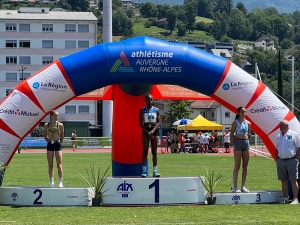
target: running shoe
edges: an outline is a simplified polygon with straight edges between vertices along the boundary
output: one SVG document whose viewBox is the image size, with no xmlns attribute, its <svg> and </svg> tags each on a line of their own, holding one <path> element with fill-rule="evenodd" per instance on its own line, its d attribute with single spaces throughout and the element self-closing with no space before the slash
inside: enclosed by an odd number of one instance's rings
<svg viewBox="0 0 300 225">
<path fill-rule="evenodd" d="M 299 204 L 299 202 L 297 198 L 296 198 L 289 204 Z"/>
<path fill-rule="evenodd" d="M 237 188 L 233 188 L 232 191 L 234 193 L 241 193 L 241 191 L 236 187 Z"/>
<path fill-rule="evenodd" d="M 153 177 L 160 177 L 160 174 L 159 173 L 155 171 L 154 173 L 153 171 Z"/>
<path fill-rule="evenodd" d="M 289 199 L 288 198 L 284 198 L 278 203 L 283 204 L 289 204 Z"/>
<path fill-rule="evenodd" d="M 243 187 L 242 186 L 241 191 L 244 193 L 249 193 L 250 192 L 247 188 Z"/>
<path fill-rule="evenodd" d="M 63 188 L 63 183 L 61 181 L 59 184 L 59 188 Z"/>
<path fill-rule="evenodd" d="M 50 186 L 50 188 L 54 188 L 55 187 L 54 183 L 51 183 Z"/>
<path fill-rule="evenodd" d="M 140 176 L 144 178 L 145 177 L 147 177 L 147 175 L 148 174 L 144 173 Z"/>
</svg>

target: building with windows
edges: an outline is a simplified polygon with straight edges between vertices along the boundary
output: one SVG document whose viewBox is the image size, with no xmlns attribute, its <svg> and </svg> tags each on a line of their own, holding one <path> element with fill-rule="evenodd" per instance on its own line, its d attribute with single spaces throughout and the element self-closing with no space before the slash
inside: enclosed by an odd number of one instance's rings
<svg viewBox="0 0 300 225">
<path fill-rule="evenodd" d="M 270 38 L 267 36 L 263 36 L 259 38 L 255 41 L 255 47 L 257 48 L 261 47 L 265 49 L 271 49 L 276 50 L 274 41 Z"/>
<path fill-rule="evenodd" d="M 13 89 L 18 85 L 20 81 L 27 78 L 58 58 L 80 51 L 93 46 L 97 44 L 97 19 L 93 13 L 89 12 L 73 12 L 52 10 L 42 7 L 22 7 L 17 10 L 0 10 L 0 97 L 3 98 Z M 60 116 L 60 121 L 88 121 L 93 125 L 97 125 L 96 101 L 77 101 L 73 100 L 58 109 Z"/>
</svg>

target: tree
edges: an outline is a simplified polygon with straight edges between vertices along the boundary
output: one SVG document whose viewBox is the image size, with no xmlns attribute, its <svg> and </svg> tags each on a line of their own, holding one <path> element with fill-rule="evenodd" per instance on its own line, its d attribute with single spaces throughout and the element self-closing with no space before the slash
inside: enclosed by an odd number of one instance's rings
<svg viewBox="0 0 300 225">
<path fill-rule="evenodd" d="M 194 101 L 182 101 L 175 100 L 167 102 L 167 106 L 169 107 L 169 111 L 166 114 L 166 120 L 171 122 L 172 123 L 178 120 L 179 119 L 185 118 L 189 118 L 190 116 L 194 111 L 190 107 L 193 102 Z"/>
<path fill-rule="evenodd" d="M 113 25 L 112 30 L 114 36 L 127 36 L 127 37 L 133 34 L 133 23 L 131 19 L 129 19 L 123 9 L 118 9 L 114 14 L 113 12 L 112 25 Z"/>
<path fill-rule="evenodd" d="M 148 2 L 146 2 L 142 4 L 140 8 L 140 13 L 142 17 L 146 17 L 147 18 L 152 17 L 156 17 L 157 15 L 158 10 L 157 10 L 156 6 L 152 3 Z"/>
<path fill-rule="evenodd" d="M 282 76 L 282 69 L 281 56 L 281 52 L 279 47 L 278 56 L 278 95 L 282 97 L 283 97 L 283 94 L 282 85 L 283 87 L 282 83 L 283 85 Z"/>
<path fill-rule="evenodd" d="M 186 22 L 186 27 L 189 33 L 194 30 L 197 13 L 197 9 L 198 3 L 196 0 L 185 0 L 184 2 L 184 6 Z"/>
<path fill-rule="evenodd" d="M 72 11 L 72 8 L 70 4 L 66 2 L 60 2 L 59 4 L 61 8 L 65 9 L 69 11 Z"/>
<path fill-rule="evenodd" d="M 276 16 L 271 16 L 271 20 L 273 31 L 273 35 L 279 38 L 279 42 L 283 40 L 285 38 L 292 38 L 289 36 L 290 28 L 287 21 L 281 16 L 279 15 L 274 15 Z"/>
<path fill-rule="evenodd" d="M 72 10 L 77 11 L 82 11 L 86 12 L 88 10 L 89 6 L 89 1 L 87 0 L 67 0 L 67 2 L 72 8 Z"/>
<path fill-rule="evenodd" d="M 170 8 L 170 6 L 165 4 L 163 5 L 157 5 L 157 12 L 158 10 L 157 17 L 159 19 L 166 18 L 167 14 L 167 12 Z"/>
<path fill-rule="evenodd" d="M 168 23 L 168 27 L 171 33 L 171 35 L 173 30 L 174 30 L 176 23 L 177 16 L 177 12 L 172 7 L 170 8 L 169 8 L 166 14 L 166 18 Z"/>
<path fill-rule="evenodd" d="M 185 36 L 186 32 L 186 24 L 185 26 L 184 22 L 180 21 L 177 22 L 178 34 L 180 36 Z"/>
<path fill-rule="evenodd" d="M 5 0 L 0 0 L 0 9 L 4 8 L 3 7 L 3 1 Z"/>
<path fill-rule="evenodd" d="M 233 9 L 232 10 L 230 16 L 230 31 L 228 36 L 229 36 L 234 39 L 245 40 L 249 40 L 249 38 L 252 32 L 252 27 L 249 21 L 246 17 L 239 9 L 235 8 Z"/>
<path fill-rule="evenodd" d="M 218 12 L 223 13 L 225 11 L 229 16 L 233 7 L 233 0 L 213 0 L 213 8 L 214 6 L 213 10 L 215 13 Z"/>
<path fill-rule="evenodd" d="M 209 0 L 199 0 L 198 3 L 198 16 L 209 18 L 213 19 L 214 18 L 213 7 L 212 2 Z"/>
<path fill-rule="evenodd" d="M 31 137 L 43 137 L 44 135 L 44 130 L 42 126 L 41 126 L 34 128 L 31 132 Z"/>
<path fill-rule="evenodd" d="M 245 6 L 242 2 L 238 2 L 236 6 L 236 8 L 240 10 L 240 11 L 246 15 L 247 15 L 247 10 Z"/>
<path fill-rule="evenodd" d="M 118 8 L 122 7 L 122 5 L 121 0 L 112 0 L 112 8 L 113 10 L 117 10 Z M 103 0 L 99 0 L 98 5 L 99 10 L 103 10 Z"/>
<path fill-rule="evenodd" d="M 295 43 L 291 40 L 289 39 L 284 38 L 286 39 L 284 39 L 280 42 L 280 46 L 283 50 L 291 48 Z"/>
<path fill-rule="evenodd" d="M 128 17 L 129 18 L 134 18 L 135 14 L 134 10 L 131 8 L 127 9 L 126 10 L 126 14 Z"/>
</svg>

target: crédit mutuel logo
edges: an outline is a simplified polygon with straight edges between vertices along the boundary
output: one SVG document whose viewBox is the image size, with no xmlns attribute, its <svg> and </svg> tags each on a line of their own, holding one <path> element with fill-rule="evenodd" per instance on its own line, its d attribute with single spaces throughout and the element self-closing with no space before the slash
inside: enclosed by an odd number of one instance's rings
<svg viewBox="0 0 300 225">
<path fill-rule="evenodd" d="M 30 112 L 30 111 L 15 109 L 17 110 L 13 109 L 0 109 L 0 114 L 8 114 L 20 116 L 38 116 L 39 114 L 39 112 Z"/>
<path fill-rule="evenodd" d="M 269 112 L 282 110 L 286 110 L 286 107 L 284 106 L 272 106 L 268 105 L 270 106 L 264 107 L 259 108 L 253 109 L 254 108 L 250 109 L 250 113 L 258 113 Z"/>
<path fill-rule="evenodd" d="M 130 68 L 130 63 L 124 52 L 122 51 L 120 54 L 120 59 L 116 60 L 116 61 L 112 67 L 110 71 L 111 72 L 117 72 L 115 71 L 124 72 L 134 72 L 133 68 L 131 66 Z M 122 65 L 123 63 L 123 67 Z"/>
</svg>

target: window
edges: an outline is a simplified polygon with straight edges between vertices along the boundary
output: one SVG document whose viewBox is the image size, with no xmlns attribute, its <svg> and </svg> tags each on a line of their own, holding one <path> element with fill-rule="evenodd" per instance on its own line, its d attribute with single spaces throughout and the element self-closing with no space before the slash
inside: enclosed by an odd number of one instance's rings
<svg viewBox="0 0 300 225">
<path fill-rule="evenodd" d="M 11 91 L 13 91 L 13 89 L 6 89 L 6 96 L 10 94 Z"/>
<path fill-rule="evenodd" d="M 30 32 L 30 24 L 19 24 L 19 32 Z"/>
<path fill-rule="evenodd" d="M 45 32 L 53 32 L 53 24 L 42 24 L 42 31 Z"/>
<path fill-rule="evenodd" d="M 65 113 L 68 114 L 76 114 L 76 106 L 68 105 L 66 106 L 65 107 Z"/>
<path fill-rule="evenodd" d="M 8 23 L 4 25 L 6 26 L 6 31 L 16 31 L 17 24 L 13 23 Z"/>
<path fill-rule="evenodd" d="M 76 41 L 70 41 L 66 40 L 65 43 L 65 48 L 68 49 L 76 49 Z"/>
<path fill-rule="evenodd" d="M 17 81 L 17 73 L 6 73 L 6 81 Z"/>
<path fill-rule="evenodd" d="M 89 25 L 87 24 L 79 24 L 78 27 L 78 32 L 89 32 Z"/>
<path fill-rule="evenodd" d="M 225 118 L 230 118 L 230 112 L 225 112 Z"/>
<path fill-rule="evenodd" d="M 215 118 L 215 112 L 211 112 L 211 118 Z"/>
<path fill-rule="evenodd" d="M 6 64 L 17 64 L 17 57 L 15 56 L 10 56 L 6 57 Z"/>
<path fill-rule="evenodd" d="M 42 43 L 42 48 L 53 48 L 53 41 L 51 40 L 43 40 Z"/>
<path fill-rule="evenodd" d="M 159 103 L 159 104 L 154 105 L 160 110 L 164 110 L 164 104 Z"/>
<path fill-rule="evenodd" d="M 74 24 L 65 24 L 65 32 L 76 32 L 76 25 Z"/>
<path fill-rule="evenodd" d="M 19 47 L 22 48 L 30 48 L 30 41 L 28 40 L 20 40 L 19 43 Z"/>
<path fill-rule="evenodd" d="M 16 48 L 17 46 L 17 41 L 13 40 L 6 40 L 6 48 Z"/>
<path fill-rule="evenodd" d="M 43 56 L 42 59 L 42 64 L 49 64 L 53 62 L 53 57 L 51 56 Z"/>
<path fill-rule="evenodd" d="M 89 48 L 89 41 L 78 41 L 78 48 Z"/>
<path fill-rule="evenodd" d="M 31 73 L 24 73 L 24 71 L 22 76 L 22 73 L 19 73 L 20 80 L 24 80 L 30 77 L 31 75 Z"/>
<path fill-rule="evenodd" d="M 79 110 L 78 108 L 79 113 L 89 113 L 89 106 L 87 105 L 86 105 L 79 106 Z"/>
<path fill-rule="evenodd" d="M 203 111 L 204 112 L 200 112 L 200 115 L 205 118 L 207 118 L 207 112 Z"/>
<path fill-rule="evenodd" d="M 20 56 L 19 59 L 19 64 L 30 64 L 30 60 L 31 62 L 30 57 L 31 56 Z"/>
</svg>

